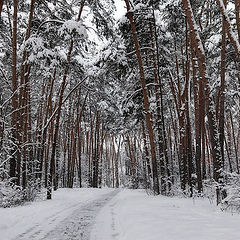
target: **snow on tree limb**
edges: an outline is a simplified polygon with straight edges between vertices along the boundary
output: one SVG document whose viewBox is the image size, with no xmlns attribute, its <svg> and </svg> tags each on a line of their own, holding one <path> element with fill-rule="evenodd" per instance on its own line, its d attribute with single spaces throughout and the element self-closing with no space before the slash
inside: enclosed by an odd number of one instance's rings
<svg viewBox="0 0 240 240">
<path fill-rule="evenodd" d="M 240 44 L 238 40 L 238 39 L 233 31 L 230 20 L 227 13 L 225 6 L 222 0 L 216 0 L 217 3 L 220 11 L 224 18 L 225 18 L 227 33 L 230 40 L 233 46 L 238 58 L 239 64 L 240 62 Z"/>
</svg>

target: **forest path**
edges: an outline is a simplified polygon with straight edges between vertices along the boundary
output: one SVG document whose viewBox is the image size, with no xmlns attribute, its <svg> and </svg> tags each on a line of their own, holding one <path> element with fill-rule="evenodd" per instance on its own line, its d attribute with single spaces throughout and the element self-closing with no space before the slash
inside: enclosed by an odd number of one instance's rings
<svg viewBox="0 0 240 240">
<path fill-rule="evenodd" d="M 63 213 L 64 210 L 55 214 L 50 217 L 44 222 L 41 223 L 41 225 L 37 225 L 32 229 L 18 236 L 16 239 L 21 240 L 89 240 L 90 236 L 90 229 L 94 222 L 94 219 L 101 208 L 117 194 L 120 190 L 115 190 L 106 194 L 95 200 L 91 200 L 87 203 L 74 205 L 66 210 L 73 212 L 69 216 L 65 217 Z M 55 221 L 60 222 L 55 226 Z M 51 226 L 55 228 L 53 230 Z"/>
<path fill-rule="evenodd" d="M 119 191 L 120 190 L 114 190 L 114 191 L 105 195 L 98 199 L 94 200 L 94 201 L 82 206 L 74 212 L 71 216 L 67 218 L 59 224 L 56 228 L 43 238 L 41 239 L 58 240 L 89 240 L 90 238 L 90 234 L 91 228 L 94 222 L 94 220 L 98 213 L 104 205 L 110 201 Z"/>
<path fill-rule="evenodd" d="M 84 204 L 75 205 L 67 209 L 68 212 L 71 211 L 73 212 L 65 218 L 63 212 L 64 210 L 53 215 L 47 219 L 39 225 L 34 226 L 34 228 L 30 229 L 26 232 L 16 237 L 16 239 L 21 240 L 90 240 L 90 231 L 93 224 L 94 220 L 101 208 L 115 196 L 120 190 L 115 190 L 106 194 L 95 200 L 90 200 L 88 203 Z M 59 222 L 55 228 L 55 226 L 55 221 Z M 54 226 L 53 230 L 51 226 Z"/>
<path fill-rule="evenodd" d="M 23 206 L 7 209 L 0 209 L 0 239 L 3 240 L 88 240 L 90 237 L 90 231 L 96 216 L 102 207 L 115 196 L 116 196 L 119 190 L 109 189 L 59 189 L 55 194 L 54 192 L 53 200 L 49 200 L 37 202 Z"/>
</svg>

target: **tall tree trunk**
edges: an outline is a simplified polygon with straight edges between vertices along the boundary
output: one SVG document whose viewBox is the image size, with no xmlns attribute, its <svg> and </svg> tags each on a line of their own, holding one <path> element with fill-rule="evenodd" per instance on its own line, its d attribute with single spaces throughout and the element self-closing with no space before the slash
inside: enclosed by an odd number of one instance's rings
<svg viewBox="0 0 240 240">
<path fill-rule="evenodd" d="M 144 122 L 142 119 L 142 131 L 144 147 L 145 159 L 146 171 L 145 176 L 146 174 L 146 180 L 145 178 L 146 184 L 146 188 L 149 188 L 151 184 L 152 174 L 150 162 L 150 158 L 148 148 L 146 135 Z"/>
<path fill-rule="evenodd" d="M 99 153 L 100 137 L 99 133 L 100 129 L 100 114 L 98 110 L 96 113 L 96 122 L 94 138 L 94 142 L 93 159 L 93 174 L 92 187 L 97 188 L 98 186 L 99 168 Z"/>
<path fill-rule="evenodd" d="M 146 114 L 146 123 L 149 136 L 151 152 L 152 162 L 153 182 L 153 188 L 154 194 L 160 194 L 159 187 L 158 175 L 157 166 L 156 155 L 154 139 L 154 134 L 151 119 L 152 119 L 149 107 L 149 102 L 146 84 L 144 71 L 140 49 L 140 47 L 136 30 L 136 28 L 133 17 L 134 14 L 131 10 L 129 0 L 125 0 L 126 5 L 127 9 L 127 17 L 129 20 L 131 27 L 134 42 L 135 46 L 138 63 L 139 70 L 140 74 L 140 78 L 144 100 L 144 106 Z"/>
<path fill-rule="evenodd" d="M 29 79 L 30 67 L 26 62 L 27 58 L 27 54 L 25 50 L 23 53 L 21 69 L 20 78 L 20 88 L 19 105 L 19 109 L 21 109 L 19 113 L 21 115 L 20 120 L 20 128 L 22 131 L 22 139 L 23 145 L 25 145 L 29 142 L 31 141 L 31 133 L 30 135 L 31 129 L 29 128 L 31 124 L 30 119 L 31 119 L 30 102 L 30 86 Z M 31 174 L 27 174 L 29 169 L 28 166 L 32 165 L 32 161 L 30 164 L 31 149 L 30 145 L 29 147 L 23 146 L 22 153 L 22 167 L 23 165 L 22 173 L 22 187 L 26 189 L 27 183 L 27 175 L 31 176 L 29 175 Z M 28 26 L 26 31 L 25 40 L 26 41 L 28 40 L 30 36 L 30 32 L 32 24 L 34 10 L 34 6 L 35 0 L 31 0 L 30 8 L 29 13 Z"/>
<path fill-rule="evenodd" d="M 10 161 L 10 172 L 9 174 L 11 178 L 13 178 L 17 176 L 17 180 L 16 182 L 19 186 L 20 184 L 20 170 L 21 160 L 19 152 L 19 150 L 15 147 L 20 145 L 19 144 L 18 139 L 19 141 L 18 131 L 18 114 L 17 110 L 18 106 L 18 97 L 17 90 L 18 86 L 17 69 L 17 36 L 18 8 L 18 0 L 14 0 L 13 4 L 14 4 L 13 22 L 12 43 L 12 94 L 13 92 L 12 101 L 12 113 L 11 117 L 12 133 L 12 140 L 13 144 L 11 154 L 12 155 Z M 16 170 L 18 170 L 18 175 L 16 175 Z"/>
<path fill-rule="evenodd" d="M 155 87 L 156 108 L 156 118 L 157 134 L 159 157 L 160 158 L 159 162 L 160 168 L 160 190 L 161 194 L 166 194 L 166 186 L 167 188 L 166 179 L 166 168 L 164 158 L 164 147 L 163 130 L 161 112 L 161 103 L 160 99 L 159 82 L 157 71 L 157 67 L 156 60 L 155 52 L 153 52 L 152 60 L 153 64 L 154 74 L 154 80 L 156 84 Z M 151 40 L 152 49 L 155 49 L 155 45 L 152 22 L 150 22 L 150 27 L 149 25 L 150 30 Z"/>
<path fill-rule="evenodd" d="M 59 99 L 57 107 L 57 114 L 55 124 L 55 128 L 52 146 L 52 150 L 50 162 L 50 166 L 49 183 L 47 194 L 47 199 L 51 199 L 52 197 L 52 185 L 54 180 L 55 182 L 55 158 L 57 143 L 59 131 L 60 118 L 63 100 L 63 97 L 66 85 L 67 75 L 68 77 L 69 66 L 67 65 L 64 71 L 63 80 L 62 80 L 60 92 Z M 67 59 L 68 65 L 70 62 L 71 56 L 73 48 L 74 43 L 72 39 L 68 50 Z M 85 2 L 85 0 L 82 0 L 78 16 L 77 21 L 80 21 L 81 17 L 81 16 Z"/>
<path fill-rule="evenodd" d="M 223 164 L 224 167 L 224 137 L 225 139 L 224 132 L 224 124 L 225 114 L 224 110 L 225 106 L 225 82 L 226 62 L 225 64 L 226 58 L 226 32 L 225 28 L 226 28 L 225 18 L 223 16 L 222 19 L 222 40 L 221 59 L 221 83 L 219 91 L 219 110 L 217 108 L 217 114 L 219 111 L 218 121 L 219 121 L 218 126 L 219 124 L 219 138 L 221 150 L 221 153 Z M 224 4 L 226 7 L 226 0 L 224 0 Z"/>
<path fill-rule="evenodd" d="M 185 89 L 183 94 L 185 110 L 186 126 L 186 150 L 187 154 L 188 172 L 188 183 L 190 190 L 190 194 L 192 197 L 193 193 L 193 185 L 192 181 L 193 167 L 193 163 L 192 144 L 191 123 L 190 121 L 189 104 L 190 100 L 189 97 L 190 77 L 190 62 L 188 50 L 190 41 L 189 40 L 189 33 L 187 25 L 187 20 L 186 23 L 186 57 L 185 78 L 186 80 L 185 85 Z"/>
<path fill-rule="evenodd" d="M 191 36 L 194 47 L 196 52 L 198 63 L 201 80 L 200 81 L 203 85 L 202 89 L 204 89 L 204 101 L 206 104 L 206 110 L 208 118 L 210 134 L 210 139 L 212 147 L 212 153 L 214 172 L 214 179 L 218 184 L 222 185 L 222 160 L 220 150 L 220 146 L 218 136 L 217 125 L 216 120 L 216 116 L 214 112 L 214 104 L 212 99 L 210 99 L 210 89 L 209 80 L 207 75 L 206 62 L 204 50 L 202 42 L 196 26 L 197 26 L 193 14 L 191 5 L 189 0 L 182 0 L 185 11 L 190 29 Z M 217 189 L 217 203 L 221 202 L 220 201 L 220 185 Z"/>
</svg>

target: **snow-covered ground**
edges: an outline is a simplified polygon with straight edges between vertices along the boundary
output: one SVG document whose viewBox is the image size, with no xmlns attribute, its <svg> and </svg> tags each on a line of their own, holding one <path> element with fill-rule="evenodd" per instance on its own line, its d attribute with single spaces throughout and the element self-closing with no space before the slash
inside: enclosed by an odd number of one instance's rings
<svg viewBox="0 0 240 240">
<path fill-rule="evenodd" d="M 147 195 L 146 192 L 137 190 L 123 190 L 117 195 L 107 204 L 102 209 L 97 217 L 96 222 L 91 233 L 91 240 L 178 240 L 236 240 L 240 239 L 240 215 L 237 214 L 233 215 L 229 213 L 223 212 L 213 204 L 211 205 L 208 200 L 204 199 L 193 200 L 189 199 L 169 198 L 160 196 L 156 197 Z"/>
<path fill-rule="evenodd" d="M 0 240 L 106 240 L 236 240 L 240 239 L 240 215 L 223 212 L 218 208 L 205 199 L 183 199 L 175 197 L 171 198 L 160 196 L 155 197 L 147 195 L 145 191 L 141 190 L 127 190 L 99 189 L 59 189 L 54 195 L 53 200 L 47 201 L 35 202 L 24 206 L 7 209 L 0 209 Z"/>
<path fill-rule="evenodd" d="M 49 200 L 38 202 L 23 206 L 11 208 L 5 208 L 7 209 L 0 208 L 0 239 L 3 240 L 41 240 L 39 239 L 60 240 L 89 239 L 89 229 L 96 215 L 102 206 L 114 196 L 117 192 L 112 189 L 59 189 L 54 193 L 53 200 Z"/>
</svg>

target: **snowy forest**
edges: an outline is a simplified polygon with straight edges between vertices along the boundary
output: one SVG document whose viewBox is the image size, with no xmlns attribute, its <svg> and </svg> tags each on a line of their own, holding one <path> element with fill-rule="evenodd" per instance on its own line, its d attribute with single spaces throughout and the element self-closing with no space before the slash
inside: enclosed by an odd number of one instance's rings
<svg viewBox="0 0 240 240">
<path fill-rule="evenodd" d="M 223 208 L 240 209 L 240 177 L 239 173 L 240 139 L 240 0 L 210 0 L 206 1 L 188 0 L 118 0 L 0 0 L 0 207 L 6 207 L 18 205 L 35 199 L 44 190 L 46 199 L 51 199 L 55 190 L 62 188 L 114 188 L 145 189 L 148 194 L 155 195 L 210 198 Z M 124 6 L 121 19 L 116 18 L 116 5 L 118 1 Z"/>
</svg>

